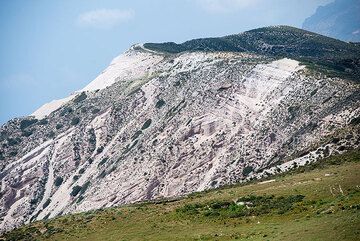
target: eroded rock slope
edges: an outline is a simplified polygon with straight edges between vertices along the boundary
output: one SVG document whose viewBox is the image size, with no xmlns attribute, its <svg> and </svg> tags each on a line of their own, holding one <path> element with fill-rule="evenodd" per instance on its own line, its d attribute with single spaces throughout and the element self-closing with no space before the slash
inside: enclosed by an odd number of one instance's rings
<svg viewBox="0 0 360 241">
<path fill-rule="evenodd" d="M 46 104 L 29 117 L 12 120 L 1 127 L 1 223 L 0 230 L 7 230 L 28 221 L 53 217 L 63 214 L 113 206 L 142 200 L 178 196 L 244 180 L 264 173 L 284 170 L 297 159 L 302 164 L 359 146 L 360 87 L 357 83 L 338 78 L 329 78 L 318 72 L 308 69 L 297 60 L 246 53 L 211 51 L 184 52 L 171 54 L 158 52 L 136 45 L 114 60 L 100 76 L 83 89 L 64 99 Z"/>
</svg>

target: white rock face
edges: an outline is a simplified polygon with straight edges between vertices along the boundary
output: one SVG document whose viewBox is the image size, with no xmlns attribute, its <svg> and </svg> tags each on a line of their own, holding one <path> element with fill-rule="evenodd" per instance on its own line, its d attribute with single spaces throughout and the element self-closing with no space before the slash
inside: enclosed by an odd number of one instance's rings
<svg viewBox="0 0 360 241">
<path fill-rule="evenodd" d="M 108 68 L 101 73 L 98 77 L 81 90 L 75 91 L 75 93 L 63 99 L 58 100 L 54 100 L 49 103 L 47 103 L 42 106 L 30 115 L 38 119 L 42 119 L 69 102 L 76 96 L 76 93 L 80 93 L 84 91 L 94 91 L 104 89 L 112 85 L 117 81 L 132 80 L 146 77 L 152 73 L 152 67 L 159 63 L 163 58 L 162 56 L 156 55 L 146 52 L 136 51 L 136 48 L 141 48 L 141 45 L 135 45 L 129 49 L 129 50 L 115 58 L 111 63 Z"/>
<path fill-rule="evenodd" d="M 101 75 L 78 93 L 83 92 L 83 98 L 75 100 L 76 94 L 65 99 L 42 107 L 33 115 L 46 121 L 30 122 L 31 118 L 24 120 L 14 120 L 0 128 L 0 132 L 8 137 L 0 139 L 1 153 L 6 153 L 1 165 L 1 230 L 7 230 L 23 223 L 69 213 L 119 205 L 142 200 L 178 196 L 245 180 L 285 170 L 295 165 L 301 165 L 359 146 L 359 129 L 351 122 L 360 115 L 359 86 L 344 80 L 327 78 L 318 73 L 312 74 L 295 60 L 287 59 L 277 59 L 242 53 L 217 52 L 213 53 L 199 52 L 165 55 L 134 46 L 129 51 L 115 59 Z"/>
<path fill-rule="evenodd" d="M 50 102 L 45 104 L 38 109 L 33 113 L 30 115 L 33 116 L 37 119 L 42 119 L 44 118 L 67 103 L 72 100 L 75 96 L 76 95 L 69 95 L 71 96 L 62 99 L 56 100 L 54 100 Z"/>
<path fill-rule="evenodd" d="M 111 63 L 108 68 L 101 73 L 95 80 L 91 82 L 84 88 L 79 91 L 93 91 L 103 89 L 113 84 L 117 81 L 131 80 L 136 79 L 140 79 L 146 77 L 153 72 L 153 66 L 160 62 L 163 58 L 162 56 L 152 54 L 148 52 L 136 51 L 136 48 L 141 48 L 141 45 L 135 45 L 129 50 L 123 54 L 115 58 Z"/>
</svg>

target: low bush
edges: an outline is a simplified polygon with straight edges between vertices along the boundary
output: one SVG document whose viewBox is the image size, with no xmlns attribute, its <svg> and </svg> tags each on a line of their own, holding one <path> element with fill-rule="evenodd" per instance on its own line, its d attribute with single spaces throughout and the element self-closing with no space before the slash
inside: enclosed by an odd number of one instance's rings
<svg viewBox="0 0 360 241">
<path fill-rule="evenodd" d="M 35 119 L 32 119 L 28 120 L 30 119 L 24 119 L 26 120 L 22 120 L 20 123 L 20 129 L 23 130 L 28 127 L 34 124 L 39 120 Z"/>
<path fill-rule="evenodd" d="M 47 119 L 41 119 L 38 123 L 38 125 L 47 125 L 49 123 Z"/>
<path fill-rule="evenodd" d="M 44 209 L 51 203 L 51 199 L 47 199 L 43 205 L 43 209 Z"/>
<path fill-rule="evenodd" d="M 47 134 L 48 139 L 49 138 L 54 138 L 55 136 L 55 132 L 51 131 Z"/>
<path fill-rule="evenodd" d="M 56 178 L 54 182 L 54 185 L 57 187 L 61 185 L 63 182 L 63 178 L 59 176 L 57 177 Z"/>
<path fill-rule="evenodd" d="M 101 146 L 97 148 L 97 154 L 99 154 L 105 149 L 103 148 L 105 147 Z"/>
<path fill-rule="evenodd" d="M 249 216 L 255 216 L 262 215 L 270 213 L 283 214 L 293 209 L 295 203 L 303 202 L 304 196 L 302 195 L 291 195 L 286 197 L 280 196 L 281 197 L 269 196 L 256 196 L 252 195 L 244 197 L 238 199 L 237 202 L 227 201 L 219 201 L 217 200 L 202 204 L 198 203 L 192 204 L 188 204 L 175 210 L 179 213 L 194 215 L 195 214 L 201 214 L 207 217 L 221 216 L 226 217 L 233 218 Z"/>
<path fill-rule="evenodd" d="M 100 113 L 100 109 L 96 108 L 92 110 L 92 114 L 97 114 L 99 111 Z"/>
<path fill-rule="evenodd" d="M 74 197 L 78 195 L 82 188 L 82 187 L 77 185 L 73 187 L 71 192 L 70 195 Z"/>
<path fill-rule="evenodd" d="M 350 124 L 356 126 L 354 125 L 359 125 L 360 123 L 360 116 L 359 116 L 355 118 L 353 118 L 350 122 Z"/>
<path fill-rule="evenodd" d="M 7 138 L 7 142 L 9 146 L 13 146 L 18 144 L 22 141 L 21 140 L 20 138 L 14 138 L 16 139 L 12 138 Z"/>
<path fill-rule="evenodd" d="M 69 113 L 72 113 L 73 111 L 73 109 L 69 107 L 64 108 L 61 112 L 60 115 L 61 116 L 63 116 Z"/>
<path fill-rule="evenodd" d="M 165 101 L 163 99 L 159 99 L 161 100 L 158 100 L 155 106 L 157 106 L 155 107 L 159 109 L 165 105 Z"/>
<path fill-rule="evenodd" d="M 106 163 L 108 159 L 107 157 L 103 159 L 99 162 L 98 167 L 99 167 Z"/>
<path fill-rule="evenodd" d="M 75 126 L 75 125 L 79 124 L 80 120 L 80 118 L 78 117 L 74 117 L 71 121 L 71 125 Z"/>
<path fill-rule="evenodd" d="M 85 92 L 82 92 L 80 95 L 76 96 L 74 100 L 73 99 L 74 103 L 78 103 L 81 102 L 87 98 L 87 96 Z"/>
<path fill-rule="evenodd" d="M 149 118 L 143 125 L 141 129 L 144 130 L 148 128 L 148 126 L 149 128 L 152 122 L 151 118 L 150 120 Z"/>
<path fill-rule="evenodd" d="M 27 137 L 28 137 L 32 135 L 34 130 L 30 129 L 32 130 L 23 130 L 22 132 L 22 136 Z"/>
<path fill-rule="evenodd" d="M 243 176 L 248 176 L 252 171 L 253 173 L 254 168 L 253 170 L 253 167 L 249 166 L 246 166 L 243 170 L 242 172 Z"/>
</svg>

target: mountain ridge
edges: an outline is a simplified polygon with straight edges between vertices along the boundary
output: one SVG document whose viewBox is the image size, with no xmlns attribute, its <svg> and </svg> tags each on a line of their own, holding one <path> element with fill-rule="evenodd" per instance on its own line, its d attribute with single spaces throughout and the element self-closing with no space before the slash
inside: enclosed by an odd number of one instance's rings
<svg viewBox="0 0 360 241">
<path fill-rule="evenodd" d="M 221 51 L 244 52 L 266 55 L 277 57 L 291 57 L 303 62 L 308 62 L 311 64 L 317 64 L 326 70 L 327 69 L 334 71 L 334 76 L 345 77 L 350 78 L 356 81 L 360 80 L 360 50 L 359 46 L 351 44 L 315 33 L 300 29 L 288 26 L 274 26 L 255 29 L 238 34 L 215 38 L 204 38 L 187 41 L 181 44 L 177 44 L 172 42 L 156 44 L 157 43 L 145 43 L 144 47 L 152 50 L 173 53 L 180 53 L 186 51 Z"/>
<path fill-rule="evenodd" d="M 0 128 L 1 190 L 1 218 L 0 229 L 4 231 L 25 223 L 71 213 L 159 198 L 180 196 L 233 183 L 266 176 L 272 172 L 284 172 L 295 166 L 307 165 L 327 156 L 346 152 L 359 146 L 360 89 L 358 84 L 346 79 L 325 76 L 321 71 L 313 70 L 294 59 L 245 52 L 217 51 L 190 51 L 173 54 L 147 50 L 146 46 L 136 45 L 116 59 L 93 82 L 58 106 L 46 106 L 34 116 L 11 120 Z"/>
</svg>

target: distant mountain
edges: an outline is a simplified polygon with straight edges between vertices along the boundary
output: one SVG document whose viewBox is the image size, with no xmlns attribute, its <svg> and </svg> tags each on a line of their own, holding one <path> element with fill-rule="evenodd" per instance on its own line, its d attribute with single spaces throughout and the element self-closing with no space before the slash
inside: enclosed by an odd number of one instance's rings
<svg viewBox="0 0 360 241">
<path fill-rule="evenodd" d="M 316 162 L 323 158 L 359 147 L 360 99 L 360 83 L 346 79 L 351 76 L 355 81 L 358 71 L 359 46 L 287 26 L 263 28 L 221 38 L 196 39 L 180 44 L 171 43 L 135 45 L 112 61 L 108 68 L 84 88 L 65 98 L 45 104 L 28 117 L 14 119 L 0 127 L 0 231 L 8 230 L 27 222 L 51 218 L 65 214 L 116 206 L 139 201 L 176 197 L 195 192 L 287 171 L 292 168 Z"/>
<path fill-rule="evenodd" d="M 315 32 L 320 34 L 339 39 L 345 41 L 349 41 L 356 42 L 360 41 L 360 0 L 337 0 L 325 6 L 319 7 L 314 15 L 306 19 L 303 25 L 303 29 Z"/>
</svg>

